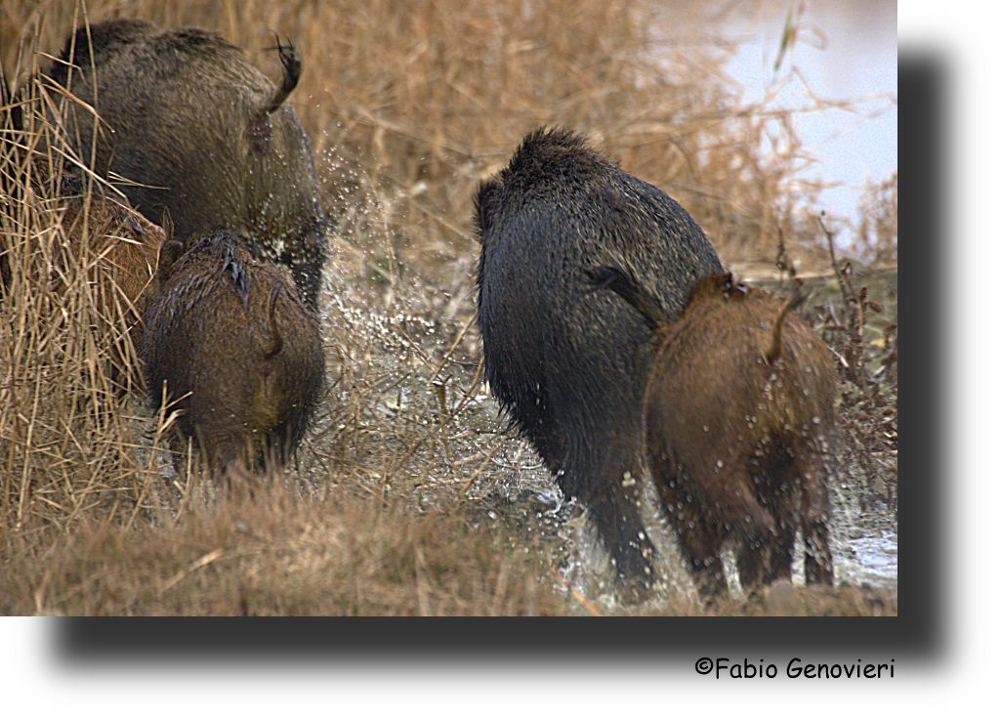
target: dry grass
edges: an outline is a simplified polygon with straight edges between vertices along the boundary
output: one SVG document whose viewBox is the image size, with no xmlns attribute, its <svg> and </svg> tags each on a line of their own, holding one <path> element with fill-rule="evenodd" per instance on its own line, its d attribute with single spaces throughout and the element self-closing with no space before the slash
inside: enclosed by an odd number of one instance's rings
<svg viewBox="0 0 1000 719">
<path fill-rule="evenodd" d="M 41 518 L 63 526 L 99 507 L 115 513 L 123 502 L 138 509 L 157 470 L 152 461 L 160 438 L 154 435 L 145 459 L 136 453 L 137 432 L 127 395 L 139 378 L 132 334 L 141 313 L 140 296 L 151 279 L 162 231 L 113 198 L 96 191 L 91 178 L 67 186 L 65 168 L 80 161 L 67 155 L 54 127 L 36 109 L 52 96 L 33 96 L 24 103 L 25 131 L 11 136 L 18 149 L 3 166 L 3 184 L 10 189 L 0 212 L 0 238 L 9 279 L 0 292 L 0 478 L 0 534 L 19 529 L 28 519 Z"/>
<path fill-rule="evenodd" d="M 539 124 L 558 123 L 583 130 L 627 170 L 666 189 L 692 212 L 730 265 L 774 264 L 777 227 L 801 270 L 830 273 L 826 238 L 817 228 L 816 188 L 793 182 L 804 157 L 790 113 L 743 103 L 722 68 L 731 46 L 703 30 L 718 23 L 717 12 L 691 2 L 664 15 L 655 3 L 609 0 L 547 3 L 541 14 L 530 3 L 390 2 L 152 2 L 11 0 L 0 6 L 0 51 L 4 68 L 21 89 L 26 132 L 3 134 L 18 147 L 2 164 L 6 201 L 0 203 L 0 234 L 13 277 L 0 296 L 0 605 L 0 613 L 237 613 L 603 613 L 600 566 L 580 559 L 578 523 L 528 449 L 506 433 L 482 381 L 479 341 L 473 325 L 473 273 L 479 251 L 470 231 L 471 195 L 478 181 L 504 163 L 522 135 Z M 253 499 L 219 496 L 197 473 L 174 473 L 165 444 L 172 416 L 152 417 L 136 391 L 122 393 L 115 379 L 135 377 L 137 365 L 129 331 L 136 321 L 136 299 L 117 276 L 114 252 L 129 233 L 100 219 L 103 201 L 85 173 L 78 213 L 61 185 L 65 167 L 87 167 L 87 158 L 73 158 L 43 111 L 60 101 L 60 92 L 31 80 L 76 23 L 126 16 L 218 30 L 273 76 L 279 75 L 271 32 L 292 37 L 301 52 L 305 73 L 291 100 L 313 139 L 326 209 L 338 220 L 322 302 L 329 389 L 294 472 Z M 861 227 L 850 231 L 850 253 L 867 261 L 895 261 L 895 180 L 869 193 Z M 872 325 L 829 327 L 818 296 L 814 318 L 835 347 L 859 346 L 876 385 L 895 398 L 895 373 L 887 358 L 895 330 L 879 326 L 883 345 L 872 344 Z M 699 612 L 673 587 L 656 612 Z M 852 491 L 869 490 L 864 468 L 849 475 Z M 836 292 L 830 301 L 840 319 L 852 306 Z M 736 602 L 725 611 L 755 613 L 754 607 Z"/>
<path fill-rule="evenodd" d="M 347 240 L 384 255 L 369 260 L 386 266 L 405 258 L 407 269 L 449 277 L 457 262 L 475 253 L 469 233 L 469 199 L 477 182 L 504 163 L 521 136 L 538 125 L 556 123 L 581 129 L 632 173 L 669 190 L 698 220 L 727 260 L 773 256 L 775 228 L 782 227 L 790 244 L 822 250 L 804 212 L 818 191 L 796 177 L 807 160 L 790 112 L 740 100 L 740 88 L 727 78 L 723 65 L 735 43 L 712 31 L 723 24 L 727 12 L 695 2 L 672 3 L 669 12 L 652 3 L 556 0 L 539 9 L 528 3 L 480 4 L 425 0 L 402 7 L 391 1 L 276 2 L 272 0 L 166 3 L 144 0 L 124 4 L 105 0 L 78 3 L 16 1 L 5 3 L 3 61 L 9 69 L 33 47 L 47 54 L 57 53 L 67 32 L 85 17 L 95 20 L 123 16 L 145 18 L 166 26 L 195 25 L 215 30 L 248 50 L 251 60 L 276 77 L 280 69 L 272 51 L 274 31 L 294 39 L 302 56 L 304 73 L 292 100 L 314 142 L 327 189 L 326 206 L 343 220 Z M 433 272 L 443 262 L 447 274 Z M 776 87 L 788 79 L 776 75 Z"/>
<path fill-rule="evenodd" d="M 33 537 L 17 536 L 9 542 L 4 554 L 17 560 L 8 562 L 0 580 L 0 614 L 145 615 L 509 615 L 566 613 L 572 608 L 543 580 L 535 553 L 503 542 L 494 534 L 472 531 L 458 518 L 440 512 L 416 515 L 338 492 L 306 497 L 279 484 L 250 495 L 222 497 L 173 521 L 168 515 L 124 533 L 109 523 L 90 518 L 73 535 L 78 539 L 68 547 L 62 534 L 50 530 Z"/>
</svg>

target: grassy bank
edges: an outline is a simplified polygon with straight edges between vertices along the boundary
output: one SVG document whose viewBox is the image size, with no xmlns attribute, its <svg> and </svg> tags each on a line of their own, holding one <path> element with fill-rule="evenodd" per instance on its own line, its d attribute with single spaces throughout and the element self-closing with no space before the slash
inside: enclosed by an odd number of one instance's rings
<svg viewBox="0 0 1000 719">
<path fill-rule="evenodd" d="M 806 314 L 842 358 L 842 502 L 883 506 L 890 517 L 895 489 L 895 273 L 865 275 L 862 264 L 895 265 L 895 182 L 870 189 L 857 228 L 831 217 L 826 225 L 838 233 L 835 256 L 819 223 L 816 189 L 793 181 L 804 152 L 789 112 L 745 102 L 723 69 L 733 43 L 713 34 L 718 11 L 693 2 L 664 17 L 657 4 L 614 0 L 546 3 L 546 13 L 534 15 L 530 3 L 384 2 L 87 2 L 8 0 L 0 10 L 0 49 L 4 70 L 20 90 L 26 132 L 3 131 L 19 148 L 2 163 L 6 201 L 0 204 L 0 227 L 11 272 L 0 310 L 0 613 L 141 614 L 547 614 L 622 611 L 698 614 L 684 570 L 667 547 L 662 573 L 670 579 L 657 603 L 634 611 L 610 607 L 603 557 L 592 549 L 578 508 L 563 500 L 529 448 L 507 431 L 483 382 L 480 344 L 474 325 L 473 275 L 479 252 L 470 227 L 472 193 L 478 182 L 504 163 L 525 131 L 554 122 L 580 129 L 631 173 L 657 184 L 679 200 L 706 230 L 727 265 L 780 289 L 778 236 L 815 289 Z M 78 224 L 61 182 L 66 167 L 86 167 L 88 158 L 73 158 L 44 110 L 60 100 L 58 91 L 32 80 L 75 24 L 126 15 L 170 26 L 195 25 L 215 30 L 245 48 L 255 65 L 278 77 L 272 32 L 293 38 L 303 58 L 303 80 L 290 99 L 313 140 L 325 207 L 337 222 L 321 303 L 329 386 L 294 469 L 248 496 L 225 496 L 201 476 L 176 471 L 168 443 L 172 414 L 152 415 L 140 392 L 119 392 L 113 377 L 135 374 L 136 359 L 127 330 L 136 318 L 121 301 L 112 312 L 98 288 L 114 286 L 115 267 L 104 247 L 121 233 L 88 218 Z M 895 599 L 851 587 L 833 598 L 804 593 L 794 612 L 892 613 Z M 770 611 L 768 605 L 737 600 L 714 611 L 743 614 Z M 94 178 L 79 187 L 81 207 L 91 207 Z M 844 258 L 854 256 L 852 275 L 843 273 Z"/>
</svg>

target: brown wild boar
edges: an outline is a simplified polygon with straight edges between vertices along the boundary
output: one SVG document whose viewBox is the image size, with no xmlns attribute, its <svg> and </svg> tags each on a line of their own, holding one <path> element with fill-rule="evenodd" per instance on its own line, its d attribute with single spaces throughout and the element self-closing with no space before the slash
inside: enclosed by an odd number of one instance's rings
<svg viewBox="0 0 1000 719">
<path fill-rule="evenodd" d="M 135 211 L 124 197 L 115 195 L 97 182 L 86 188 L 78 172 L 66 170 L 61 163 L 28 141 L 23 116 L 25 108 L 32 113 L 32 102 L 17 100 L 0 72 L 0 239 L 0 303 L 11 294 L 15 271 L 26 284 L 19 292 L 33 292 L 40 283 L 61 296 L 55 306 L 63 309 L 66 284 L 82 278 L 78 270 L 85 272 L 86 284 L 77 284 L 77 288 L 88 287 L 99 317 L 87 317 L 87 326 L 96 333 L 97 346 L 110 357 L 110 379 L 124 391 L 136 386 L 139 379 L 134 345 L 164 234 L 162 229 Z M 55 240 L 50 245 L 30 229 L 37 221 L 25 221 L 25 217 L 49 218 L 44 238 Z M 47 250 L 37 252 L 43 244 Z"/>
<path fill-rule="evenodd" d="M 140 336 L 142 319 L 152 294 L 158 256 L 164 237 L 163 229 L 149 221 L 121 200 L 105 196 L 96 191 L 87 198 L 81 195 L 69 197 L 63 221 L 69 242 L 66 250 L 73 253 L 77 260 L 87 263 L 89 276 L 96 295 L 95 300 L 110 351 L 110 378 L 124 392 L 140 387 L 136 351 Z"/>
<path fill-rule="evenodd" d="M 327 221 L 321 207 L 310 141 L 287 99 L 298 83 L 302 65 L 291 43 L 276 45 L 284 76 L 277 85 L 251 64 L 242 51 L 215 34 L 192 28 L 162 30 L 144 21 L 122 19 L 82 27 L 68 37 L 61 55 L 46 73 L 49 82 L 68 88 L 79 101 L 65 102 L 62 121 L 71 146 L 81 159 L 95 158 L 94 170 L 115 184 L 148 219 L 157 223 L 166 212 L 175 226 L 175 237 L 184 243 L 220 228 L 228 228 L 253 241 L 257 254 L 288 265 L 307 304 L 316 307 L 324 260 Z M 94 109 L 101 119 L 95 123 Z"/>
<path fill-rule="evenodd" d="M 104 281 L 97 283 L 99 305 L 105 317 L 113 321 L 125 317 L 131 330 L 140 323 L 148 302 L 164 232 L 162 228 L 148 220 L 128 206 L 127 202 L 93 192 L 88 202 L 81 196 L 71 197 L 63 221 L 69 237 L 72 249 L 79 253 L 83 242 L 98 261 L 95 267 L 103 269 Z"/>
<path fill-rule="evenodd" d="M 318 319 L 301 299 L 286 267 L 255 258 L 244 240 L 230 232 L 218 231 L 195 241 L 185 252 L 180 241 L 168 240 L 161 250 L 157 291 L 147 311 L 140 353 L 154 404 L 159 408 L 164 400 L 183 411 L 177 423 L 184 437 L 195 440 L 212 472 L 244 468 L 262 468 L 267 464 L 283 465 L 297 447 L 311 419 L 324 384 L 324 357 Z"/>
<path fill-rule="evenodd" d="M 828 531 L 829 502 L 827 482 L 831 473 L 835 423 L 836 372 L 831 351 L 806 324 L 791 312 L 801 295 L 784 303 L 766 292 L 734 283 L 731 273 L 706 277 L 694 287 L 684 313 L 672 323 L 656 297 L 620 268 L 604 266 L 592 273 L 593 283 L 610 288 L 633 306 L 653 331 L 653 361 L 644 397 L 645 439 L 647 456 L 667 520 L 673 527 L 702 598 L 709 601 L 728 592 L 719 552 L 728 537 L 739 539 L 738 571 L 745 592 L 790 576 L 796 530 L 801 529 L 805 545 L 806 582 L 832 584 L 833 570 Z"/>
</svg>

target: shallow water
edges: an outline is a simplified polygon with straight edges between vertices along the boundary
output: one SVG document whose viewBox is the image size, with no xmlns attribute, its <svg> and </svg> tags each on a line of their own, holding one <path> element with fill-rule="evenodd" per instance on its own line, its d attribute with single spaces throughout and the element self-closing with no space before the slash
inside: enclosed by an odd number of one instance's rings
<svg viewBox="0 0 1000 719">
<path fill-rule="evenodd" d="M 898 572 L 897 565 L 898 543 L 896 524 L 888 508 L 883 506 L 866 512 L 859 512 L 850 516 L 843 514 L 836 517 L 840 535 L 834 545 L 835 569 L 837 580 L 859 585 L 866 584 L 883 588 L 892 588 L 896 587 Z"/>
</svg>

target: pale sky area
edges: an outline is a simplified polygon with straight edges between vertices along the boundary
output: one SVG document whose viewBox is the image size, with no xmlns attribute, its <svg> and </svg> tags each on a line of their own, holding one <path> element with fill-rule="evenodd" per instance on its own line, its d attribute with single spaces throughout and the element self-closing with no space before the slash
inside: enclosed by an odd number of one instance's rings
<svg viewBox="0 0 1000 719">
<path fill-rule="evenodd" d="M 881 181 L 897 170 L 897 43 L 895 2 L 852 0 L 840 2 L 797 2 L 793 3 L 802 9 L 799 39 L 784 59 L 778 75 L 785 76 L 792 67 L 797 68 L 815 95 L 828 101 L 868 99 L 855 105 L 855 112 L 831 109 L 796 114 L 796 131 L 817 163 L 803 171 L 803 177 L 839 182 L 842 186 L 822 191 L 821 200 L 831 214 L 854 218 L 864 180 Z M 756 17 L 734 18 L 724 34 L 747 39 L 728 66 L 729 73 L 743 88 L 747 102 L 762 99 L 776 78 L 774 67 L 780 44 L 788 3 L 771 3 L 767 12 L 750 13 Z M 814 103 L 802 83 L 793 79 L 778 93 L 777 102 L 780 107 L 811 107 Z"/>
</svg>

